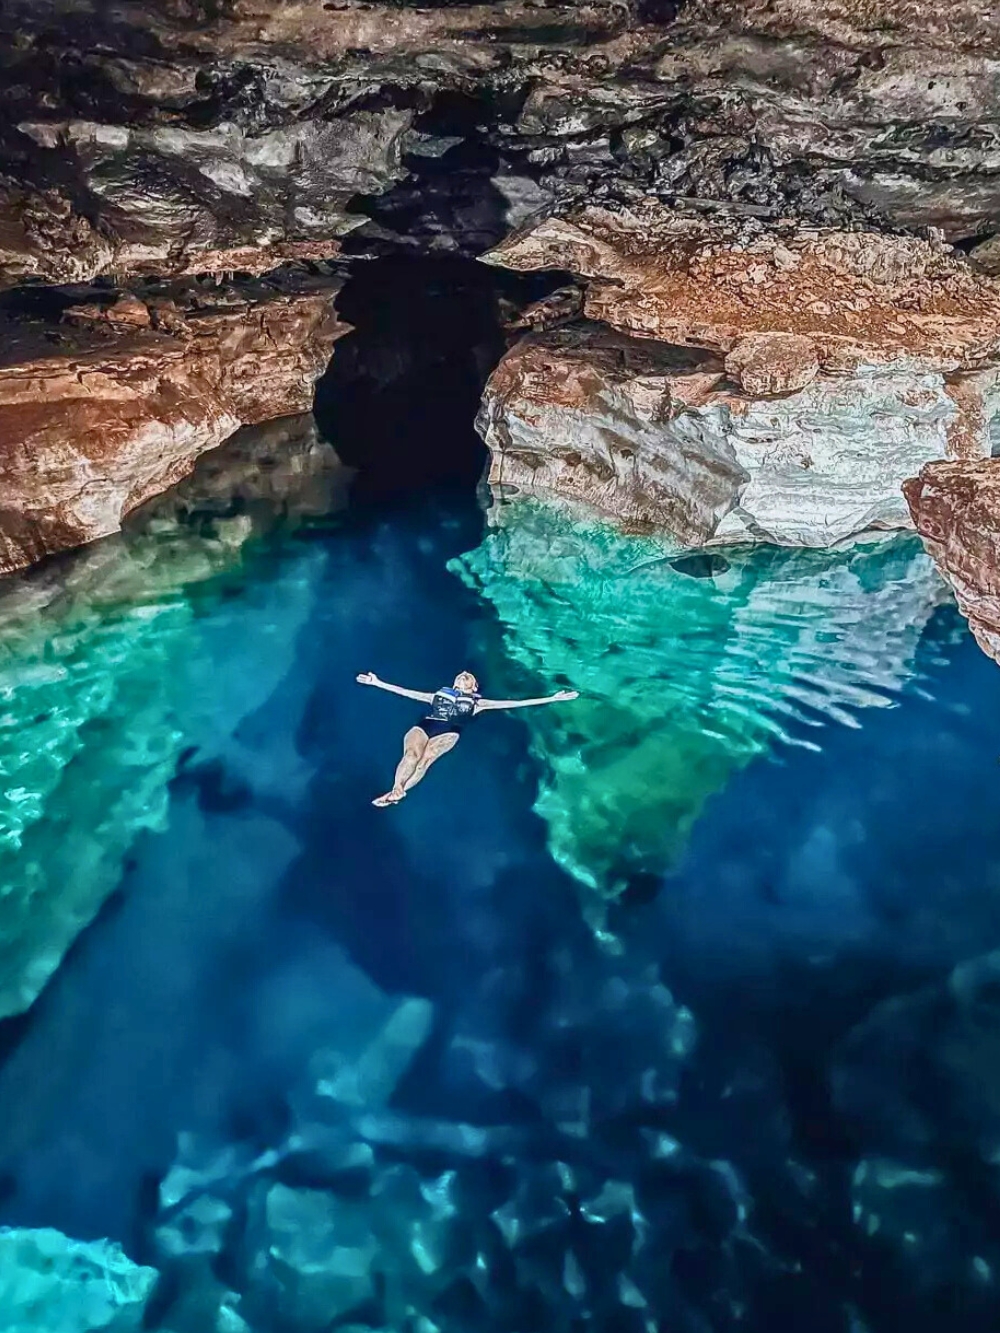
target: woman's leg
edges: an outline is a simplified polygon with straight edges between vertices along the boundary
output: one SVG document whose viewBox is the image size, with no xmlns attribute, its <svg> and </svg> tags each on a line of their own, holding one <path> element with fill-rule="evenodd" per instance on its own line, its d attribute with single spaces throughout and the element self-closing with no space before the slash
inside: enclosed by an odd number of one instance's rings
<svg viewBox="0 0 1000 1333">
<path fill-rule="evenodd" d="M 413 772 L 405 781 L 403 785 L 403 794 L 406 794 L 423 779 L 431 765 L 437 760 L 454 748 L 459 739 L 459 735 L 456 731 L 439 735 L 428 740 Z"/>
<path fill-rule="evenodd" d="M 374 806 L 382 807 L 395 803 L 405 795 L 406 785 L 416 770 L 423 755 L 430 742 L 426 732 L 418 725 L 408 731 L 404 738 L 404 752 L 396 770 L 393 786 L 391 790 L 373 801 Z"/>
</svg>

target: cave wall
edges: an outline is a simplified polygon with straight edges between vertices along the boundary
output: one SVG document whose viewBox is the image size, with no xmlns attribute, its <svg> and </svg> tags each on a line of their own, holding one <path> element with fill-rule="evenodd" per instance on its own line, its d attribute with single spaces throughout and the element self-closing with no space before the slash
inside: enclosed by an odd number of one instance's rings
<svg viewBox="0 0 1000 1333">
<path fill-rule="evenodd" d="M 900 483 L 937 457 L 987 467 L 995 367 L 1000 361 L 997 235 L 1000 225 L 1000 18 L 975 1 L 874 0 L 590 0 L 577 4 L 505 0 L 476 4 L 322 0 L 9 0 L 0 17 L 0 285 L 9 291 L 3 387 L 74 375 L 82 353 L 65 311 L 90 309 L 89 334 L 112 381 L 133 375 L 135 331 L 121 315 L 133 298 L 150 360 L 198 362 L 191 323 L 221 304 L 252 324 L 261 302 L 334 299 L 372 261 L 487 259 L 516 272 L 565 273 L 562 292 L 524 310 L 536 287 L 495 289 L 511 347 L 486 392 L 483 427 L 496 470 L 524 489 L 583 498 L 613 516 L 664 527 L 680 540 L 773 540 L 825 545 L 862 528 L 909 523 Z M 84 490 L 139 467 L 143 477 L 96 523 L 53 524 L 43 543 L 22 538 L 25 478 L 41 447 L 21 390 L 6 406 L 7 567 L 103 532 L 158 484 L 177 478 L 227 427 L 285 411 L 245 370 L 242 410 L 220 407 L 212 427 L 171 434 L 170 460 L 156 431 L 77 478 Z M 560 459 L 554 452 L 562 416 L 512 447 L 525 417 L 538 418 L 527 365 L 553 337 L 595 370 L 575 404 L 584 443 Z M 308 367 L 288 410 L 300 410 L 333 345 L 298 320 L 296 364 Z M 690 401 L 690 375 L 644 378 L 643 357 L 675 362 L 678 348 L 710 375 Z M 41 286 L 62 298 L 21 338 L 23 291 Z M 48 402 L 45 433 L 74 432 L 81 400 Z M 729 476 L 721 497 L 701 493 L 704 469 Z M 618 352 L 608 380 L 609 333 L 640 345 Z M 626 426 L 616 437 L 605 416 L 625 401 Z M 708 505 L 717 523 L 672 522 Z M 564 355 L 554 344 L 548 361 L 569 384 Z M 828 436 L 848 441 L 835 458 L 822 453 Z M 344 365 L 357 355 L 357 340 L 342 342 Z M 45 508 L 45 486 L 30 497 L 35 512 Z"/>
</svg>

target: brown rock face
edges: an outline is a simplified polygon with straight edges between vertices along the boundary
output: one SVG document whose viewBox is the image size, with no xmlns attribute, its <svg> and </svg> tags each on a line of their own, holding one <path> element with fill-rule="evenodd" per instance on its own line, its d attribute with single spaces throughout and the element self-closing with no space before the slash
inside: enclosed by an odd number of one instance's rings
<svg viewBox="0 0 1000 1333">
<path fill-rule="evenodd" d="M 897 482 L 939 451 L 966 458 L 982 455 L 992 388 L 977 384 L 1000 361 L 1000 284 L 994 246 L 1000 207 L 1000 18 L 980 0 L 827 0 L 497 0 L 473 3 L 348 0 L 9 0 L 0 9 L 0 287 L 114 281 L 117 286 L 192 275 L 265 274 L 280 266 L 323 273 L 357 255 L 481 255 L 515 270 L 568 269 L 580 283 L 507 320 L 509 332 L 600 324 L 629 340 L 707 351 L 727 367 L 710 434 L 737 448 L 744 473 L 776 478 L 757 454 L 780 463 L 781 485 L 763 498 L 749 481 L 714 533 L 798 542 L 906 520 Z M 187 439 L 259 411 L 260 374 L 227 377 L 221 360 L 213 375 L 195 375 L 183 407 L 167 408 L 165 386 L 130 397 Z M 92 312 L 93 292 L 80 292 L 70 319 L 96 340 L 87 357 L 137 339 L 148 349 L 198 343 L 189 310 L 163 301 Z M 647 443 L 645 373 L 612 383 L 608 348 L 589 336 L 574 351 L 575 383 L 586 360 Z M 117 520 L 110 500 L 101 519 L 82 521 L 83 500 L 54 480 L 53 526 L 98 531 Z M 176 439 L 144 471 L 134 444 L 131 464 L 144 494 L 187 448 Z M 492 438 L 502 447 L 503 413 L 519 415 L 510 387 L 487 396 Z M 40 524 L 40 498 L 12 490 L 9 505 L 30 505 L 18 543 L 27 551 Z M 672 507 L 678 531 L 703 532 L 697 501 Z M 831 451 L 812 435 L 806 407 L 830 423 Z M 840 499 L 827 511 L 816 479 L 833 476 Z M 92 430 L 90 401 L 80 399 L 82 437 Z M 970 263 L 945 241 L 979 244 Z M 865 458 L 853 459 L 850 438 L 864 440 Z M 200 408 L 204 382 L 217 409 Z M 530 452 L 550 447 L 536 430 Z"/>
<path fill-rule="evenodd" d="M 811 338 L 790 334 L 754 334 L 740 340 L 725 359 L 725 371 L 749 397 L 763 397 L 793 392 L 803 388 L 815 379 L 819 371 L 815 345 Z"/>
<path fill-rule="evenodd" d="M 217 445 L 240 426 L 304 411 L 311 405 L 314 382 L 327 363 L 334 339 L 346 330 L 333 313 L 329 289 L 247 300 L 221 292 L 212 304 L 202 301 L 183 310 L 183 332 L 172 334 L 147 327 L 156 311 L 139 320 L 135 297 L 125 303 L 130 320 L 97 319 L 59 330 L 29 328 L 9 337 L 0 369 L 0 573 L 20 568 L 44 556 L 116 531 L 124 515 L 188 473 L 199 455 Z"/>
<path fill-rule="evenodd" d="M 483 257 L 489 262 L 517 270 L 566 269 L 587 280 L 584 314 L 621 331 L 677 345 L 694 346 L 726 354 L 751 335 L 793 335 L 804 374 L 806 339 L 825 370 L 850 371 L 861 365 L 899 364 L 911 369 L 955 370 L 973 368 L 1000 355 L 1000 282 L 975 273 L 947 251 L 915 238 L 791 227 L 769 229 L 730 220 L 692 218 L 655 202 L 614 213 L 602 208 L 586 208 L 567 217 L 548 217 L 514 235 Z"/>
<path fill-rule="evenodd" d="M 980 646 L 990 656 L 1000 663 L 1000 460 L 989 459 L 976 462 L 935 462 L 922 469 L 918 477 L 905 482 L 904 491 L 913 519 L 926 547 L 954 591 L 959 606 Z"/>
<path fill-rule="evenodd" d="M 634 528 L 663 528 L 689 546 L 707 542 L 734 504 L 747 475 L 725 444 L 703 450 L 671 430 L 671 423 L 687 409 L 716 402 L 723 377 L 720 362 L 696 353 L 667 349 L 597 328 L 529 336 L 508 353 L 490 379 L 478 426 L 491 451 L 490 484 L 501 490 L 563 497 L 579 501 Z"/>
</svg>

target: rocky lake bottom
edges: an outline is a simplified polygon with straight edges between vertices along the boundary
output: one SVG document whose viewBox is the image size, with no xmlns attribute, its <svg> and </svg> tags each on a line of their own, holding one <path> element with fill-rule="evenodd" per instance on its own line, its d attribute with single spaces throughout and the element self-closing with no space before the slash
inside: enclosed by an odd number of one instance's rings
<svg viewBox="0 0 1000 1333">
<path fill-rule="evenodd" d="M 890 538 L 827 553 L 746 548 L 687 557 L 536 501 L 504 501 L 488 513 L 462 491 L 349 500 L 350 477 L 309 420 L 243 432 L 112 538 L 11 581 L 0 592 L 0 1018 L 0 1328 L 61 1333 L 144 1328 L 171 1333 L 584 1333 L 929 1333 L 996 1329 L 1000 1311 L 1000 732 L 996 667 L 979 652 L 916 538 Z M 374 810 L 420 707 L 354 684 L 356 671 L 430 689 L 467 667 L 502 698 L 572 686 L 582 698 L 557 709 L 482 718 L 398 809 Z"/>
</svg>

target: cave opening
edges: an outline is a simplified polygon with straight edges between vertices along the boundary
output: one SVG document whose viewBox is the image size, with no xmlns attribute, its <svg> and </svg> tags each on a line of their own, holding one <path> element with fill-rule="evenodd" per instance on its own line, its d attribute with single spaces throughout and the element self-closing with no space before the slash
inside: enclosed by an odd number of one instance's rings
<svg viewBox="0 0 1000 1333">
<path fill-rule="evenodd" d="M 328 369 L 316 387 L 315 412 L 320 427 L 346 464 L 359 470 L 353 493 L 361 500 L 385 500 L 433 488 L 471 495 L 482 476 L 487 452 L 474 427 L 485 382 L 510 343 L 504 324 L 514 313 L 559 285 L 559 278 L 549 274 L 521 277 L 460 256 L 420 257 L 396 255 L 355 263 L 337 301 L 338 313 L 353 329 L 338 341 Z"/>
</svg>

